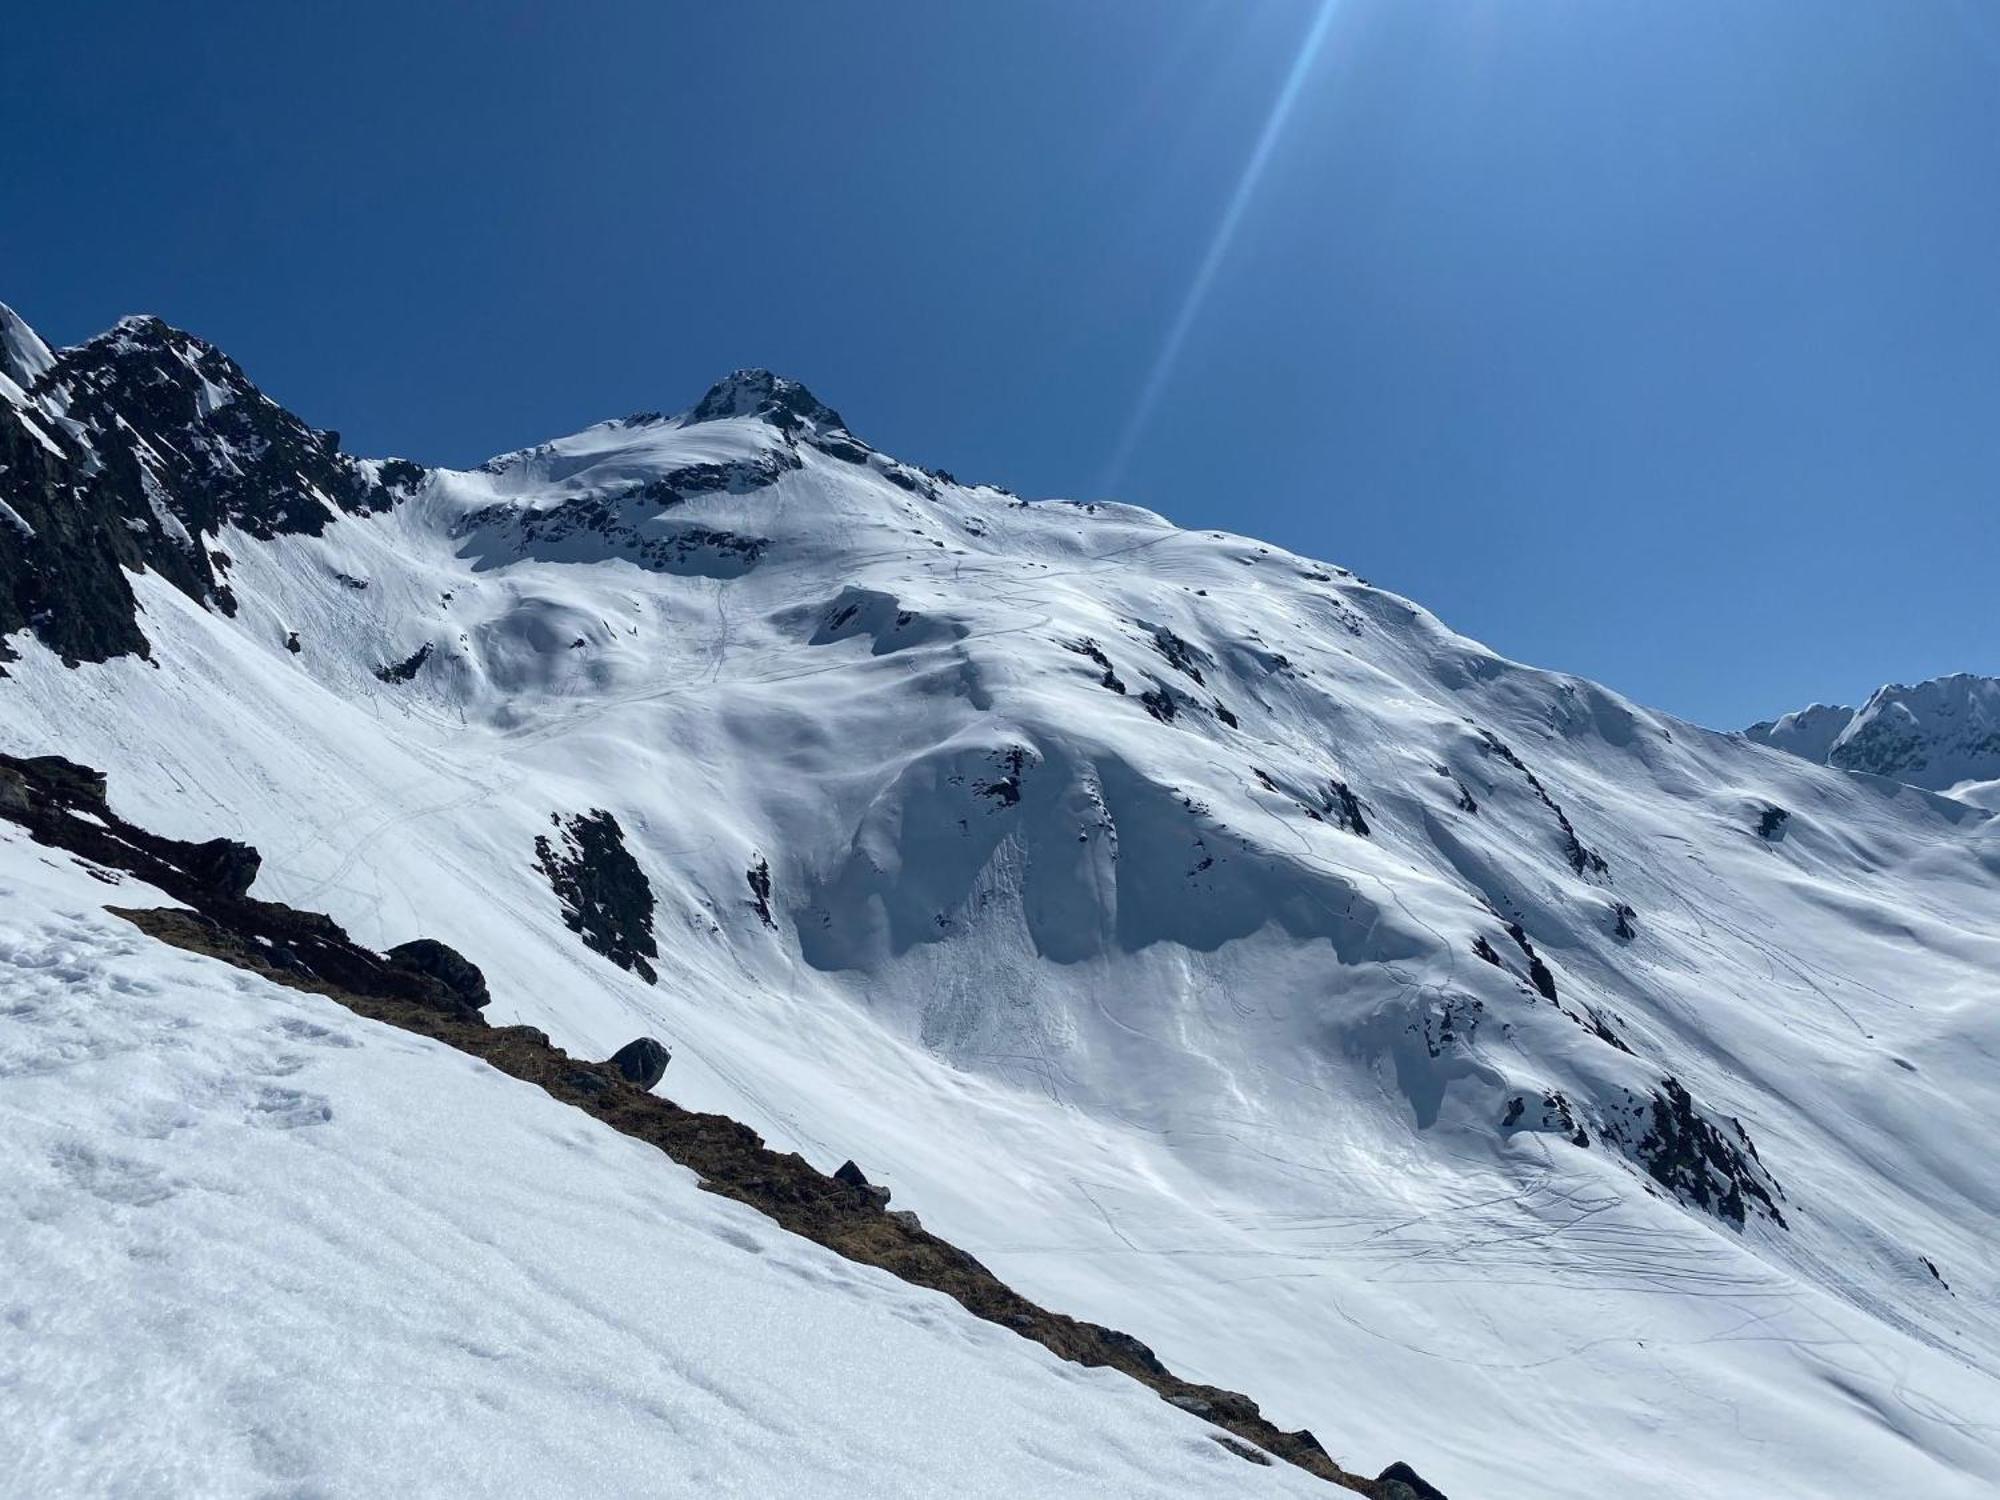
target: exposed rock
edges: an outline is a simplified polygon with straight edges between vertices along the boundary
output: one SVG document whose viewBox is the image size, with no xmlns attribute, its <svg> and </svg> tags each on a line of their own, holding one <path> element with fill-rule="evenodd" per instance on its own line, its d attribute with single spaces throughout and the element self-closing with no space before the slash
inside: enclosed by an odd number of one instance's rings
<svg viewBox="0 0 2000 1500">
<path fill-rule="evenodd" d="M 398 966 L 436 979 L 473 1010 L 483 1009 L 490 1001 L 490 993 L 482 969 L 455 949 L 438 940 L 419 938 L 389 949 L 385 955 Z"/>
<path fill-rule="evenodd" d="M 1683 1085 L 1669 1076 L 1648 1102 L 1633 1097 L 1626 1119 L 1608 1118 L 1602 1123 L 1604 1136 L 1627 1147 L 1654 1180 L 1680 1199 L 1742 1227 L 1750 1210 L 1760 1213 L 1782 1229 L 1789 1226 L 1775 1199 L 1783 1192 L 1764 1168 L 1749 1137 L 1739 1121 L 1729 1121 L 1733 1140 L 1706 1117 Z"/>
<path fill-rule="evenodd" d="M 642 1089 L 650 1091 L 661 1081 L 671 1058 L 670 1049 L 652 1037 L 640 1037 L 620 1048 L 609 1060 L 627 1081 Z"/>
<path fill-rule="evenodd" d="M 1212 1440 L 1227 1451 L 1240 1458 L 1257 1465 L 1268 1467 L 1273 1462 L 1269 1456 L 1257 1448 L 1222 1434 L 1211 1434 Z"/>
<path fill-rule="evenodd" d="M 336 434 L 314 430 L 258 391 L 236 364 L 211 346 L 156 319 L 139 316 L 76 348 L 21 362 L 23 402 L 0 401 L 0 472 L 7 474 L 6 511 L 18 524 L 0 525 L 0 637 L 26 627 L 68 664 L 148 653 L 127 572 L 148 569 L 197 602 L 232 614 L 237 605 L 226 581 L 227 559 L 205 542 L 230 525 L 262 540 L 285 534 L 319 534 L 338 513 L 387 509 L 400 493 L 380 476 L 392 466 L 363 464 L 341 455 Z"/>
<path fill-rule="evenodd" d="M 1528 961 L 1530 981 L 1543 997 L 1553 1003 L 1558 1002 L 1557 988 L 1552 972 L 1537 953 L 1525 931 L 1519 923 L 1513 923 L 1508 926 L 1508 933 Z"/>
<path fill-rule="evenodd" d="M 833 1174 L 834 1180 L 866 1194 L 877 1207 L 886 1209 L 892 1197 L 892 1192 L 887 1186 L 870 1183 L 854 1161 L 849 1159 Z"/>
<path fill-rule="evenodd" d="M 1757 829 L 1759 836 L 1768 841 L 1775 842 L 1782 839 L 1790 816 L 1788 810 L 1775 806 L 1770 806 L 1763 810 L 1760 815 Z"/>
<path fill-rule="evenodd" d="M 1369 836 L 1370 830 L 1364 817 L 1360 801 L 1345 782 L 1333 777 L 1329 783 L 1329 797 L 1324 807 L 1326 813 L 1333 815 L 1338 825 L 1350 832 L 1363 837 Z"/>
<path fill-rule="evenodd" d="M 658 979 L 651 961 L 658 953 L 653 933 L 654 894 L 643 871 L 624 845 L 622 828 L 608 810 L 598 809 L 566 819 L 553 813 L 550 820 L 558 831 L 556 838 L 537 836 L 535 843 L 538 864 L 561 903 L 565 924 L 582 938 L 585 945 L 652 984 Z"/>
<path fill-rule="evenodd" d="M 775 931 L 776 925 L 771 908 L 772 880 L 767 859 L 760 856 L 757 861 L 747 872 L 747 882 L 752 893 L 751 904 L 765 927 Z"/>
<path fill-rule="evenodd" d="M 392 684 L 408 682 L 413 679 L 432 656 L 434 648 L 432 643 L 426 642 L 407 658 L 394 664 L 377 667 L 374 674 L 381 681 Z"/>
<path fill-rule="evenodd" d="M 1110 659 L 1098 642 L 1087 637 L 1063 643 L 1065 648 L 1096 663 L 1102 670 L 1100 685 L 1122 696 L 1126 691 L 1125 685 L 1117 676 Z"/>
<path fill-rule="evenodd" d="M 1608 865 L 1601 856 L 1583 844 L 1569 818 L 1538 778 L 1512 749 L 1491 732 L 1474 724 L 1473 728 L 1483 751 L 1502 760 L 1520 773 L 1537 797 L 1555 818 L 1562 835 L 1565 855 L 1573 870 L 1580 876 L 1609 876 Z"/>
<path fill-rule="evenodd" d="M 261 856 L 255 848 L 234 840 L 219 838 L 192 846 L 180 862 L 183 869 L 204 883 L 231 896 L 246 896 L 261 866 Z"/>
<path fill-rule="evenodd" d="M 736 371 L 711 387 L 685 419 L 689 425 L 733 418 L 756 418 L 788 432 L 807 424 L 829 432 L 846 432 L 846 421 L 799 382 L 762 368 L 749 368 Z"/>
<path fill-rule="evenodd" d="M 53 755 L 26 758 L 16 763 L 19 772 L 42 783 L 45 793 L 63 805 L 81 807 L 101 812 L 107 808 L 107 778 L 104 772 Z"/>
<path fill-rule="evenodd" d="M 1206 685 L 1200 664 L 1207 659 L 1199 650 L 1166 626 L 1157 626 L 1152 628 L 1151 637 L 1154 647 L 1169 664 L 1198 684 Z"/>
<path fill-rule="evenodd" d="M 1377 1482 L 1383 1485 L 1382 1500 L 1404 1500 L 1388 1486 L 1400 1486 L 1411 1500 L 1449 1500 L 1445 1494 L 1426 1481 L 1409 1464 L 1399 1461 L 1382 1470 Z"/>
</svg>

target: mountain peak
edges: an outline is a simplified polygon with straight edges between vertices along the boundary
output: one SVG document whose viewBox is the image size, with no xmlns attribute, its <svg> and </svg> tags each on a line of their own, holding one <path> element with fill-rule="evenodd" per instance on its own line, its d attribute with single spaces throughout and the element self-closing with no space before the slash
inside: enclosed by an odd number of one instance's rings
<svg viewBox="0 0 2000 1500">
<path fill-rule="evenodd" d="M 686 417 L 687 424 L 746 417 L 764 420 L 788 431 L 805 424 L 823 431 L 846 431 L 846 421 L 799 382 L 764 368 L 743 368 L 715 383 Z"/>
<path fill-rule="evenodd" d="M 0 303 L 0 375 L 26 391 L 54 364 L 53 354 L 45 343 L 23 319 L 4 303 Z"/>
<path fill-rule="evenodd" d="M 1894 683 L 1879 688 L 1861 708 L 1815 705 L 1748 728 L 1748 738 L 1833 767 L 1884 776 L 1942 793 L 1964 782 L 1982 782 L 2000 778 L 2000 679 L 1959 672 L 1913 684 Z"/>
</svg>

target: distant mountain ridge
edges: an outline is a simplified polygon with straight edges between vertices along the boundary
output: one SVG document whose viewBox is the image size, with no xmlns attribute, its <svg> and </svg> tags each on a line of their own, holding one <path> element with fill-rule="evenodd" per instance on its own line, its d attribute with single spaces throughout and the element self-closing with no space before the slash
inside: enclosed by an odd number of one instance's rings
<svg viewBox="0 0 2000 1500">
<path fill-rule="evenodd" d="M 1815 705 L 1752 726 L 1744 732 L 1748 738 L 1836 768 L 1882 776 L 1933 791 L 1947 792 L 1964 785 L 2000 781 L 2000 678 L 1960 673 L 1913 684 L 1889 684 L 1877 690 L 1861 708 Z"/>
</svg>

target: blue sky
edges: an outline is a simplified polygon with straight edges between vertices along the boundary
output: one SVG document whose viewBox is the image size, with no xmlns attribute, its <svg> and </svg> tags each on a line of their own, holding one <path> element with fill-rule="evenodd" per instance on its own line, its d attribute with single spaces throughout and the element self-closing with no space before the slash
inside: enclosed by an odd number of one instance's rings
<svg viewBox="0 0 2000 1500">
<path fill-rule="evenodd" d="M 968 4 L 108 5 L 79 0 L 9 16 L 0 133 L 0 296 L 59 343 L 143 309 L 216 340 L 276 397 L 362 451 L 461 463 L 638 408 L 685 406 L 727 369 L 761 363 L 800 377 L 890 452 L 1036 495 L 1127 497 L 1190 525 L 1227 525 L 1351 566 L 1515 657 L 1594 676 L 1644 701 L 1727 727 L 1817 698 L 1855 700 L 1880 681 L 2000 667 L 1992 607 L 2000 519 L 2000 20 L 1983 0 L 1310 0 Z"/>
</svg>

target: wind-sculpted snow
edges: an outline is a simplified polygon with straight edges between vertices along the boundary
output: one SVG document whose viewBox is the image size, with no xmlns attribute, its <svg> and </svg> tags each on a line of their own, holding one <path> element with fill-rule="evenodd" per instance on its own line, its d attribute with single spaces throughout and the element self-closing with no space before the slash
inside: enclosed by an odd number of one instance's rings
<svg viewBox="0 0 2000 1500">
<path fill-rule="evenodd" d="M 262 542 L 225 530 L 235 617 L 135 576 L 158 669 L 128 658 L 71 671 L 22 634 L 0 691 L 0 748 L 59 751 L 111 770 L 151 826 L 254 842 L 273 898 L 326 909 L 370 945 L 436 935 L 486 971 L 495 1022 L 526 1021 L 589 1057 L 650 1033 L 671 1046 L 673 1097 L 740 1118 L 827 1170 L 852 1157 L 939 1231 L 1046 1305 L 1130 1331 L 1195 1376 L 1248 1391 L 1359 1470 L 1405 1455 L 1449 1495 L 1988 1494 L 2000 1480 L 1999 1163 L 1980 1147 L 2000 1109 L 2000 832 L 1980 808 L 1674 721 L 1592 684 L 1508 662 L 1340 568 L 1117 504 L 1031 503 L 886 459 L 816 401 L 760 376 L 703 414 L 612 422 L 464 473 L 434 471 L 396 507 Z M 554 808 L 610 813 L 654 893 L 655 987 L 580 943 L 531 853 Z M 691 528 L 760 542 L 753 567 L 662 568 L 642 550 Z M 736 464 L 772 477 L 645 501 L 647 484 Z M 374 677 L 428 640 L 434 653 L 407 683 Z M 560 546 L 528 535 L 563 516 Z"/>
</svg>

